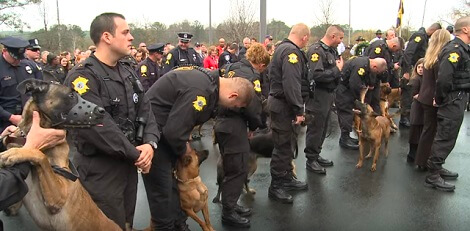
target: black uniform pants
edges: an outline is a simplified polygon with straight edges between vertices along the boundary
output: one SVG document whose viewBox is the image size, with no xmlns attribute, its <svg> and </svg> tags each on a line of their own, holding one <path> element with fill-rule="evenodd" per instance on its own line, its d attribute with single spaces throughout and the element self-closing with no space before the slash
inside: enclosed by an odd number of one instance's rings
<svg viewBox="0 0 470 231">
<path fill-rule="evenodd" d="M 313 120 L 311 124 L 307 124 L 306 139 L 306 146 L 304 150 L 307 159 L 311 160 L 315 160 L 318 158 L 322 148 L 323 143 L 325 139 L 328 126 L 328 121 L 331 110 L 332 105 L 334 101 L 335 95 L 333 91 L 325 90 L 327 89 L 317 88 L 313 99 L 309 99 L 306 104 L 307 113 L 313 115 Z"/>
<path fill-rule="evenodd" d="M 465 93 L 451 92 L 447 98 L 450 102 L 438 108 L 437 115 L 437 132 L 432 145 L 431 151 L 431 155 L 428 161 L 428 166 L 431 171 L 440 170 L 446 159 L 454 147 L 456 142 L 461 125 L 464 117 L 464 113 L 468 99 L 467 95 Z M 456 99 L 455 101 L 451 101 L 452 99 Z"/>
<path fill-rule="evenodd" d="M 352 127 L 354 118 L 354 112 L 352 111 L 354 107 L 354 101 L 355 99 L 353 95 L 350 90 L 346 88 L 347 87 L 341 84 L 337 88 L 335 103 L 337 111 L 338 120 L 341 132 L 342 133 L 349 133 L 352 131 Z"/>
<path fill-rule="evenodd" d="M 400 83 L 401 85 L 401 100 L 400 98 L 401 115 L 402 117 L 406 117 L 408 118 L 410 113 L 413 96 L 412 95 L 412 89 L 411 85 L 408 85 L 409 80 L 402 78 Z"/>
<path fill-rule="evenodd" d="M 436 134 L 437 124 L 437 108 L 433 106 L 425 104 L 421 104 L 423 109 L 423 129 L 420 136 L 419 143 L 415 159 L 415 164 L 422 166 L 426 166 L 426 162 L 431 154 L 431 149 L 434 138 Z"/>
<path fill-rule="evenodd" d="M 142 174 L 143 178 L 150 210 L 152 221 L 155 226 L 155 230 L 166 230 L 170 231 L 175 229 L 175 224 L 184 222 L 188 218 L 181 209 L 180 203 L 179 192 L 177 186 L 177 182 L 173 174 L 173 170 L 176 164 L 177 156 L 172 150 L 163 137 L 158 144 L 158 148 L 155 155 L 157 158 L 152 164 L 151 171 L 147 174 Z"/>
<path fill-rule="evenodd" d="M 270 164 L 270 170 L 273 181 L 279 180 L 286 177 L 291 174 L 293 168 L 291 164 L 293 159 L 296 139 L 296 132 L 293 122 L 295 115 L 290 105 L 284 99 L 277 99 L 271 96 L 268 99 L 269 110 L 270 108 L 271 125 L 274 147 Z"/>
<path fill-rule="evenodd" d="M 132 223 L 136 202 L 138 176 L 136 168 L 132 162 L 126 160 L 116 159 L 105 154 L 100 154 L 91 156 L 87 156 L 77 153 L 74 158 L 74 162 L 80 175 L 80 181 L 83 186 L 88 192 L 93 200 L 103 212 L 106 216 L 118 224 L 121 228 L 125 229 L 125 222 Z"/>
</svg>

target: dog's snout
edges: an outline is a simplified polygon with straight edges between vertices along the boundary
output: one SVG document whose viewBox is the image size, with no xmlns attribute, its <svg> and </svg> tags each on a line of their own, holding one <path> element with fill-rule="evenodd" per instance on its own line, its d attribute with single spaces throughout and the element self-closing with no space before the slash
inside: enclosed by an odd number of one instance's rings
<svg viewBox="0 0 470 231">
<path fill-rule="evenodd" d="M 96 115 L 99 115 L 104 116 L 105 112 L 106 112 L 104 108 L 98 106 L 96 107 L 95 107 L 94 111 Z"/>
</svg>

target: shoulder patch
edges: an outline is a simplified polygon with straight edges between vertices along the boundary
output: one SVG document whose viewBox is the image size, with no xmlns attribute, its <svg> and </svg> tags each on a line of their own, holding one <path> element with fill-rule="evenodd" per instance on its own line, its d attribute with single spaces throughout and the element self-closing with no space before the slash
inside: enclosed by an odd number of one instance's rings
<svg viewBox="0 0 470 231">
<path fill-rule="evenodd" d="M 165 64 L 169 64 L 172 57 L 172 54 L 170 53 L 168 53 L 166 57 L 166 61 Z"/>
<path fill-rule="evenodd" d="M 227 78 L 231 78 L 234 77 L 235 73 L 234 71 L 229 71 L 227 74 Z"/>
<path fill-rule="evenodd" d="M 381 48 L 380 47 L 376 47 L 374 51 L 376 54 L 380 54 L 381 52 Z"/>
<path fill-rule="evenodd" d="M 203 96 L 197 96 L 195 101 L 193 101 L 193 106 L 196 111 L 202 111 L 204 107 L 207 103 L 205 97 Z"/>
<path fill-rule="evenodd" d="M 418 37 L 415 37 L 414 41 L 417 43 L 419 43 L 421 41 L 421 37 L 420 36 L 416 36 Z"/>
<path fill-rule="evenodd" d="M 85 93 L 89 90 L 89 86 L 88 88 L 87 83 L 89 80 L 81 76 L 78 76 L 72 83 L 74 87 L 74 90 L 80 94 L 81 95 Z"/>
<path fill-rule="evenodd" d="M 448 60 L 453 63 L 459 62 L 458 61 L 459 57 L 460 57 L 458 53 L 454 52 L 450 54 Z"/>
<path fill-rule="evenodd" d="M 365 69 L 361 67 L 361 69 L 360 67 L 357 73 L 361 76 L 363 76 L 365 73 Z"/>
<path fill-rule="evenodd" d="M 312 62 L 317 62 L 319 59 L 319 55 L 317 53 L 313 53 L 315 54 L 312 54 L 311 59 Z"/>
<path fill-rule="evenodd" d="M 293 64 L 297 63 L 298 61 L 298 56 L 294 53 L 292 53 L 288 55 L 289 59 L 289 62 Z"/>
<path fill-rule="evenodd" d="M 142 65 L 140 69 L 140 70 L 142 77 L 146 77 L 147 75 L 147 66 L 146 65 Z"/>
<path fill-rule="evenodd" d="M 32 74 L 32 70 L 30 66 L 28 64 L 27 66 L 26 64 L 25 69 L 28 74 Z"/>
<path fill-rule="evenodd" d="M 224 58 L 227 62 L 228 61 L 230 60 L 230 55 L 225 55 Z"/>
<path fill-rule="evenodd" d="M 254 90 L 257 92 L 261 92 L 261 84 L 259 80 L 254 80 L 256 81 L 253 81 L 254 86 Z"/>
</svg>

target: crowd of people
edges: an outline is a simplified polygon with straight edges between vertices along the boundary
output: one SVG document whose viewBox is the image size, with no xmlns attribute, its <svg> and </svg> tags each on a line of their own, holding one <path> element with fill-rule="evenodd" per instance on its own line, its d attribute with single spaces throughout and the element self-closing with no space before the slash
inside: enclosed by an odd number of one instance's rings
<svg viewBox="0 0 470 231">
<path fill-rule="evenodd" d="M 385 38 L 377 30 L 377 37 L 367 43 L 360 35 L 354 48 L 349 46 L 353 57 L 347 58 L 343 43 L 344 30 L 338 25 L 331 25 L 320 40 L 307 47 L 311 34 L 310 30 L 303 22 L 293 26 L 287 38 L 275 43 L 269 34 L 261 44 L 253 38 L 243 38 L 243 45 L 228 43 L 221 37 L 215 47 L 196 42 L 194 48 L 190 46 L 193 35 L 186 32 L 178 33 L 178 44 L 162 43 L 132 45 L 133 37 L 124 16 L 116 13 L 103 13 L 92 20 L 90 36 L 94 44 L 85 51 L 76 48 L 73 57 L 68 51 L 57 55 L 42 50 L 37 39 L 25 40 L 9 37 L 0 40 L 4 46 L 0 60 L 0 116 L 5 136 L 21 121 L 21 112 L 27 97 L 16 90 L 16 85 L 25 79 L 34 78 L 58 82 L 71 87 L 85 99 L 107 110 L 102 126 L 75 130 L 71 134 L 78 152 L 73 159 L 79 173 L 81 183 L 104 214 L 125 230 L 132 227 L 137 191 L 137 168 L 142 172 L 151 214 L 151 229 L 156 230 L 188 230 L 187 215 L 182 212 L 174 174 L 176 160 L 192 152 L 192 148 L 187 145 L 193 128 L 215 117 L 215 136 L 222 157 L 225 174 L 222 187 L 222 222 L 230 226 L 249 227 L 251 210 L 237 203 L 247 175 L 247 156 L 250 150 L 248 139 L 258 130 L 271 131 L 274 145 L 270 167 L 271 181 L 268 193 L 269 198 L 284 203 L 294 203 L 290 190 L 308 190 L 308 184 L 298 179 L 291 164 L 299 124 L 307 122 L 305 146 L 306 170 L 318 174 L 326 174 L 326 168 L 335 164 L 325 156 L 322 148 L 332 110 L 336 108 L 341 134 L 339 145 L 344 148 L 357 150 L 361 144 L 351 136 L 355 100 L 364 100 L 380 116 L 380 87 L 401 88 L 400 119 L 401 129 L 410 127 L 408 162 L 415 162 L 420 169 L 429 171 L 424 184 L 445 191 L 453 191 L 456 187 L 443 179 L 456 179 L 458 174 L 442 167 L 455 144 L 467 103 L 470 86 L 469 62 L 470 58 L 470 17 L 459 18 L 455 25 L 455 38 L 438 23 L 420 29 L 411 36 L 407 44 L 391 30 L 387 30 Z M 2 195 L 15 195 L 15 187 L 3 187 L 26 178 L 25 166 L 13 166 L 1 170 Z M 56 143 L 49 131 L 37 129 L 47 137 L 46 146 Z M 0 203 L 2 210 L 13 200 L 2 197 Z M 29 135 L 26 140 L 34 143 L 38 141 Z M 267 110 L 262 110 L 262 103 L 267 100 Z M 360 95 L 365 88 L 367 92 L 364 99 Z M 30 147 L 41 148 L 40 144 L 33 143 Z M 313 120 L 305 121 L 309 114 Z"/>
</svg>

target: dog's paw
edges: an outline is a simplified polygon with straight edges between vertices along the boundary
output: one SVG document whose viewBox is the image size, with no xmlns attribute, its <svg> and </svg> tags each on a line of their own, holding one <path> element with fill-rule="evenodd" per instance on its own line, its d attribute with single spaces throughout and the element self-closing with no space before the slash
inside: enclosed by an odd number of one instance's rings
<svg viewBox="0 0 470 231">
<path fill-rule="evenodd" d="M 363 164 L 362 163 L 358 163 L 357 165 L 356 163 L 356 168 L 358 169 L 362 167 Z"/>
<path fill-rule="evenodd" d="M 38 150 L 32 150 L 20 148 L 11 148 L 1 154 L 0 159 L 0 166 L 11 166 L 15 164 L 29 161 L 33 163 L 37 163 L 40 161 L 41 157 L 40 155 L 37 155 Z"/>
<path fill-rule="evenodd" d="M 249 188 L 248 191 L 248 193 L 252 194 L 256 194 L 256 190 L 252 188 Z"/>
<path fill-rule="evenodd" d="M 370 170 L 373 172 L 377 171 L 376 170 L 376 164 L 373 164 Z"/>
</svg>

